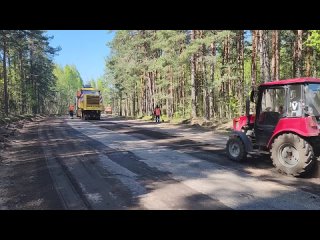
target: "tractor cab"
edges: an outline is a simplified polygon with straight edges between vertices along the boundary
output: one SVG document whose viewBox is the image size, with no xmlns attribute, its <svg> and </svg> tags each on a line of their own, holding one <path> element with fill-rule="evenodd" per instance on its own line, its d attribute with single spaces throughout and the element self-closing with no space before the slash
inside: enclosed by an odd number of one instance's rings
<svg viewBox="0 0 320 240">
<path fill-rule="evenodd" d="M 253 116 L 248 113 L 249 106 L 246 107 L 246 116 L 244 116 L 234 119 L 233 132 L 230 136 L 227 145 L 227 153 L 230 159 L 237 161 L 241 161 L 245 159 L 248 153 L 266 150 L 270 152 L 273 163 L 279 172 L 289 175 L 299 176 L 304 174 L 311 170 L 316 157 L 319 155 L 316 145 L 320 143 L 319 127 L 320 109 L 320 79 L 312 78 L 299 78 L 265 83 L 260 85 L 256 94 L 251 94 L 251 101 L 256 102 L 256 112 Z"/>
</svg>

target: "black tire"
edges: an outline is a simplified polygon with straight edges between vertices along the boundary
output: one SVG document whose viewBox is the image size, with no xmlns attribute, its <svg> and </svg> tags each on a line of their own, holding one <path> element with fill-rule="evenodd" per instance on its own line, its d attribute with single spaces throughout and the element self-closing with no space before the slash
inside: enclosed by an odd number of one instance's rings
<svg viewBox="0 0 320 240">
<path fill-rule="evenodd" d="M 279 172 L 285 175 L 291 175 L 296 177 L 303 176 L 310 172 L 314 165 L 315 161 L 315 157 L 314 153 L 313 148 L 307 141 L 297 135 L 290 133 L 285 133 L 277 137 L 272 144 L 270 151 L 273 164 L 277 170 Z"/>
<path fill-rule="evenodd" d="M 228 157 L 232 160 L 237 162 L 241 162 L 245 160 L 247 156 L 247 153 L 245 149 L 245 146 L 242 140 L 238 137 L 230 137 L 228 141 L 227 142 L 226 149 Z"/>
</svg>

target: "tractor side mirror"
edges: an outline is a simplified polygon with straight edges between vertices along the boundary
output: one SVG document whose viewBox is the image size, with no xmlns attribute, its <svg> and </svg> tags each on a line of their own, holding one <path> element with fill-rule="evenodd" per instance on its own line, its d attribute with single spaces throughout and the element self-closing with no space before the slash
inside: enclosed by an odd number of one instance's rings
<svg viewBox="0 0 320 240">
<path fill-rule="evenodd" d="M 250 94 L 250 101 L 254 103 L 255 101 L 255 92 L 253 89 Z"/>
</svg>

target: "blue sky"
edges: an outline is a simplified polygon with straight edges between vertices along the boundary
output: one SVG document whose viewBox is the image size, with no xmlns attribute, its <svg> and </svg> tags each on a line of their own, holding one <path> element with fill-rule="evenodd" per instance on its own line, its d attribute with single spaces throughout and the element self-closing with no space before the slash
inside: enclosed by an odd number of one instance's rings
<svg viewBox="0 0 320 240">
<path fill-rule="evenodd" d="M 54 62 L 63 66 L 68 65 L 75 65 L 79 72 L 84 82 L 85 83 L 91 79 L 96 79 L 104 74 L 105 64 L 105 59 L 108 55 L 110 53 L 110 49 L 106 45 L 107 42 L 111 41 L 115 33 L 105 30 L 48 30 L 46 35 L 55 37 L 49 42 L 52 47 L 56 47 L 60 46 L 62 48 L 58 55 L 54 57 Z"/>
</svg>

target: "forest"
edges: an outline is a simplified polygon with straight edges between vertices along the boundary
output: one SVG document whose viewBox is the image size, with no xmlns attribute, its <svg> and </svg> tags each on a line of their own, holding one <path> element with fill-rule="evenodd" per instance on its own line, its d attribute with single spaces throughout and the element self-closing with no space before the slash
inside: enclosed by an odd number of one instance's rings
<svg viewBox="0 0 320 240">
<path fill-rule="evenodd" d="M 245 100 L 251 90 L 263 82 L 300 77 L 320 77 L 320 30 L 117 30 L 111 42 L 107 43 L 112 52 L 105 61 L 105 74 L 98 79 L 91 79 L 90 83 L 102 91 L 105 105 L 111 105 L 114 112 L 122 116 L 137 117 L 151 115 L 156 104 L 160 105 L 163 113 L 168 119 L 182 118 L 187 119 L 202 118 L 208 120 L 230 119 L 245 112 Z M 54 57 L 62 49 L 50 47 L 51 36 L 46 36 L 46 31 L 34 30 L 0 30 L 0 116 L 31 114 L 66 114 L 68 104 L 73 103 L 76 91 L 84 83 L 75 65 L 60 66 L 54 63 Z"/>
<path fill-rule="evenodd" d="M 315 30 L 161 30 L 126 30 L 124 31 L 117 31 L 114 39 L 109 45 L 112 51 L 110 56 L 106 63 L 106 80 L 112 90 L 110 100 L 113 107 L 124 116 L 138 116 L 151 115 L 154 105 L 159 104 L 168 118 L 179 118 L 230 119 L 245 112 L 245 100 L 251 90 L 263 82 L 300 77 L 319 77 L 319 31 Z"/>
<path fill-rule="evenodd" d="M 54 54 L 60 49 L 51 48 L 49 44 L 50 38 L 46 37 L 44 31 L 34 30 L 0 30 L 0 58 L 1 62 L 0 69 L 0 112 L 2 116 L 6 115 L 48 113 L 50 112 L 50 107 L 54 104 L 56 79 L 53 73 L 54 68 L 53 59 Z"/>
</svg>

